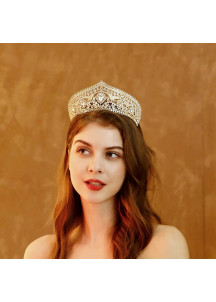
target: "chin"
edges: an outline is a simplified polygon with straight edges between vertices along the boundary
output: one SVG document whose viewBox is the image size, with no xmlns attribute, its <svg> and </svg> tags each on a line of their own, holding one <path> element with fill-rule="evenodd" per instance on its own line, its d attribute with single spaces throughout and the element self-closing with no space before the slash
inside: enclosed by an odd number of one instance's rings
<svg viewBox="0 0 216 302">
<path fill-rule="evenodd" d="M 96 204 L 102 203 L 108 199 L 104 198 L 94 197 L 90 196 L 92 197 L 88 196 L 79 196 L 81 197 L 81 201 L 84 200 L 89 203 Z"/>
<path fill-rule="evenodd" d="M 102 195 L 100 196 L 96 194 L 92 193 L 94 194 L 80 194 L 81 201 L 84 200 L 89 203 L 93 204 L 97 204 L 102 203 L 108 201 L 112 201 L 114 198 L 111 196 L 102 196 Z"/>
</svg>

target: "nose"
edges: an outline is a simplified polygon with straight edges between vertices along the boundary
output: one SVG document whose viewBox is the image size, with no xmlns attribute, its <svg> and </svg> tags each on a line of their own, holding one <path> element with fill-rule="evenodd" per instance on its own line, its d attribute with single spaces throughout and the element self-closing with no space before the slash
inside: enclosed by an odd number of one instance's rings
<svg viewBox="0 0 216 302">
<path fill-rule="evenodd" d="M 101 158 L 94 156 L 96 157 L 91 157 L 91 158 L 88 165 L 88 170 L 89 172 L 98 173 L 102 173 L 104 172 L 104 168 L 103 161 Z"/>
</svg>

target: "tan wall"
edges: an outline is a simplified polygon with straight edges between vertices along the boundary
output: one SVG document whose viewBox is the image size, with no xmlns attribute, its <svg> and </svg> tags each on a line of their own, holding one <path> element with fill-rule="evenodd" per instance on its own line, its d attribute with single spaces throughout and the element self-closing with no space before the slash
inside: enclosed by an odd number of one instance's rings
<svg viewBox="0 0 216 302">
<path fill-rule="evenodd" d="M 141 125 L 147 142 L 157 152 L 158 166 L 162 181 L 162 187 L 158 192 L 155 202 L 158 212 L 166 222 L 179 228 L 185 236 L 188 242 L 191 258 L 216 258 L 216 194 L 215 190 L 216 146 L 216 44 L 0 44 L 0 51 L 0 221 L 0 258 L 22 258 L 26 246 L 37 237 L 52 232 L 52 225 L 46 222 L 55 200 L 56 190 L 55 182 L 56 170 L 62 149 L 69 120 L 67 113 L 67 102 L 71 95 L 77 91 L 103 80 L 109 84 L 124 90 L 136 97 L 141 103 L 143 110 Z"/>
</svg>

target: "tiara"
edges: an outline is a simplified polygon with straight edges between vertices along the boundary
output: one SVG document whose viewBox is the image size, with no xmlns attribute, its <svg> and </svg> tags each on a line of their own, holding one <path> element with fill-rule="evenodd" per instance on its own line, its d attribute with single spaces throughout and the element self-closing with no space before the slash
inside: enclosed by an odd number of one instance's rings
<svg viewBox="0 0 216 302">
<path fill-rule="evenodd" d="M 68 103 L 68 109 L 70 120 L 72 120 L 76 115 L 87 112 L 98 110 L 107 110 L 124 115 L 132 119 L 136 123 L 137 127 L 141 118 L 141 107 L 137 100 L 129 94 L 121 90 L 111 86 L 102 81 L 90 87 L 80 91 L 73 95 L 70 99 Z"/>
</svg>

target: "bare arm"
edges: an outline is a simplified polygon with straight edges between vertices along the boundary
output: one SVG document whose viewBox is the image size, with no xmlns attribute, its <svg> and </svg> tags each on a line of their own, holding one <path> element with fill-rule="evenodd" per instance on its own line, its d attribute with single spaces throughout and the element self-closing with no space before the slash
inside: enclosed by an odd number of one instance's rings
<svg viewBox="0 0 216 302">
<path fill-rule="evenodd" d="M 45 235 L 35 240 L 31 243 L 29 245 L 26 249 L 24 255 L 24 259 L 49 259 L 51 258 L 51 254 L 53 250 L 55 243 L 55 235 Z"/>
<path fill-rule="evenodd" d="M 163 225 L 159 225 L 156 232 L 148 246 L 141 252 L 139 258 L 144 259 L 188 259 L 189 257 L 189 252 L 187 243 L 183 235 L 176 227 Z"/>
<path fill-rule="evenodd" d="M 183 235 L 176 227 L 170 227 L 169 233 L 168 231 L 164 239 L 167 245 L 164 250 L 164 252 L 167 256 L 163 258 L 174 259 L 188 259 L 189 257 L 189 251 L 187 243 L 184 236 Z"/>
</svg>

